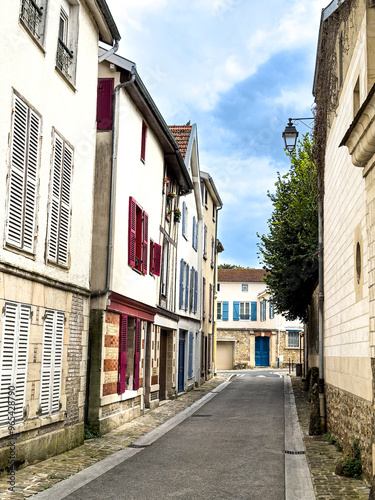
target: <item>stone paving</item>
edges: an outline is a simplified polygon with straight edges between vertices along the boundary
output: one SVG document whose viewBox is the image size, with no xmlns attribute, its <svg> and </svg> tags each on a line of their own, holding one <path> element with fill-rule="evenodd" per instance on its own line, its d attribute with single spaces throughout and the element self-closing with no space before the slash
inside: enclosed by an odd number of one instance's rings
<svg viewBox="0 0 375 500">
<path fill-rule="evenodd" d="M 335 475 L 335 465 L 342 456 L 342 452 L 338 451 L 335 446 L 323 440 L 322 436 L 309 436 L 308 433 L 310 413 L 310 405 L 307 399 L 307 392 L 303 390 L 300 378 L 292 377 L 292 383 L 300 425 L 308 463 L 317 500 L 325 499 L 342 500 L 347 499 L 368 500 L 369 496 L 369 489 L 361 480 L 339 476 Z"/>
<path fill-rule="evenodd" d="M 58 482 L 75 474 L 81 470 L 126 447 L 194 403 L 219 385 L 228 378 L 228 373 L 221 373 L 200 387 L 174 400 L 164 402 L 157 408 L 113 431 L 101 437 L 88 440 L 80 447 L 31 466 L 26 467 L 16 472 L 16 485 L 15 492 L 8 492 L 7 476 L 0 478 L 0 499 L 22 500 L 51 487 Z M 307 393 L 302 389 L 300 379 L 292 376 L 293 388 L 305 447 L 306 455 L 312 478 L 317 500 L 324 499 L 343 500 L 347 499 L 368 500 L 369 490 L 362 481 L 341 477 L 334 475 L 335 465 L 341 454 L 334 446 L 327 443 L 320 437 L 308 437 L 309 405 L 307 401 Z"/>
</svg>

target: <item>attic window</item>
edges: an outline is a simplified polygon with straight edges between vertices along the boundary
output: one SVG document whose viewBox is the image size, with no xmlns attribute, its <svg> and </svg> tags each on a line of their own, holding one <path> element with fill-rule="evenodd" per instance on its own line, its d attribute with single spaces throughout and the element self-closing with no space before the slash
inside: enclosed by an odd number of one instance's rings
<svg viewBox="0 0 375 500">
<path fill-rule="evenodd" d="M 248 284 L 242 284 L 242 291 L 244 292 L 248 292 Z"/>
</svg>

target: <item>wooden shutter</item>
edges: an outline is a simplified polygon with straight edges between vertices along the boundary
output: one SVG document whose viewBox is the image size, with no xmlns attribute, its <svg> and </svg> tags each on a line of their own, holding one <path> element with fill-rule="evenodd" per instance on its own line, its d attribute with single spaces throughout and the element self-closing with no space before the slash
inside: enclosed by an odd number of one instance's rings
<svg viewBox="0 0 375 500">
<path fill-rule="evenodd" d="M 222 317 L 223 321 L 228 321 L 229 319 L 229 302 L 227 301 L 223 301 L 222 306 Z"/>
<path fill-rule="evenodd" d="M 3 326 L 3 333 L 1 355 L 0 401 L 0 425 L 6 425 L 8 418 L 8 388 L 12 385 L 15 389 L 15 422 L 23 422 L 25 402 L 28 361 L 28 350 L 31 312 L 30 306 L 16 303 L 6 302 L 5 307 Z"/>
<path fill-rule="evenodd" d="M 118 375 L 118 394 L 124 393 L 126 388 L 126 371 L 127 349 L 127 343 L 128 321 L 128 317 L 125 315 L 121 315 L 120 320 L 119 343 L 119 352 Z"/>
<path fill-rule="evenodd" d="M 68 248 L 70 225 L 70 199 L 73 163 L 73 150 L 57 135 L 55 135 L 52 175 L 52 186 L 49 229 L 48 254 L 49 260 L 58 264 L 68 266 Z"/>
<path fill-rule="evenodd" d="M 234 301 L 233 304 L 233 320 L 235 321 L 239 321 L 239 303 L 238 301 Z"/>
<path fill-rule="evenodd" d="M 212 321 L 212 304 L 213 290 L 213 286 L 211 283 L 209 286 L 209 321 Z"/>
<path fill-rule="evenodd" d="M 193 376 L 193 362 L 194 342 L 194 334 L 193 332 L 189 332 L 189 349 L 188 368 L 188 378 L 192 378 Z"/>
<path fill-rule="evenodd" d="M 60 407 L 61 379 L 63 356 L 63 344 L 65 317 L 64 313 L 60 311 L 46 310 L 45 315 L 43 338 L 42 364 L 41 373 L 40 405 L 42 410 L 42 414 L 51 414 L 59 411 Z"/>
<path fill-rule="evenodd" d="M 196 221 L 195 223 L 196 219 L 194 215 L 193 219 L 192 228 L 192 245 L 194 249 L 196 249 L 195 244 L 195 237 L 196 225 Z"/>
<path fill-rule="evenodd" d="M 185 296 L 185 311 L 188 311 L 189 303 L 188 305 L 189 299 L 189 274 L 190 268 L 188 263 L 186 266 L 186 277 Z"/>
<path fill-rule="evenodd" d="M 150 248 L 149 255 L 150 253 L 149 262 L 149 272 L 150 274 L 154 274 L 154 242 L 150 237 Z"/>
<path fill-rule="evenodd" d="M 14 95 L 14 109 L 12 129 L 11 161 L 7 229 L 6 242 L 33 253 L 34 245 L 37 190 L 37 179 L 40 150 L 40 131 L 41 121 L 39 116 L 35 113 L 18 97 Z"/>
<path fill-rule="evenodd" d="M 161 245 L 155 243 L 154 246 L 154 271 L 153 271 L 156 276 L 160 276 L 161 264 L 161 253 L 162 249 Z M 165 265 L 167 265 L 167 262 L 165 262 Z"/>
<path fill-rule="evenodd" d="M 139 381 L 140 383 L 140 364 L 141 342 L 141 320 L 138 318 L 136 318 L 135 337 L 135 345 L 134 368 L 134 383 L 133 388 L 134 390 L 138 390 L 140 386 Z"/>
<path fill-rule="evenodd" d="M 198 271 L 195 271 L 194 282 L 194 313 L 198 312 L 197 311 L 197 307 L 198 291 Z"/>
<path fill-rule="evenodd" d="M 145 122 L 143 120 L 142 124 L 141 143 L 141 161 L 145 162 L 146 146 L 147 128 L 147 126 Z"/>
<path fill-rule="evenodd" d="M 148 240 L 148 214 L 145 212 L 143 212 L 142 223 L 142 270 L 143 274 L 147 274 L 147 262 Z"/>
<path fill-rule="evenodd" d="M 128 259 L 128 264 L 134 268 L 136 264 L 135 260 L 136 254 L 136 202 L 131 196 L 129 199 L 129 231 L 128 238 L 129 242 Z"/>
<path fill-rule="evenodd" d="M 196 221 L 195 239 L 195 247 L 197 251 L 198 249 L 198 231 L 199 227 L 198 225 L 198 221 Z"/>
<path fill-rule="evenodd" d="M 251 302 L 251 321 L 256 321 L 257 319 L 257 302 Z"/>
<path fill-rule="evenodd" d="M 179 302 L 179 306 L 181 310 L 183 306 L 184 294 L 184 261 L 185 260 L 181 259 L 180 264 L 180 287 Z"/>
<path fill-rule="evenodd" d="M 96 118 L 98 130 L 112 130 L 112 110 L 114 79 L 112 78 L 103 78 L 105 79 L 98 78 L 97 99 L 97 118 Z"/>
</svg>

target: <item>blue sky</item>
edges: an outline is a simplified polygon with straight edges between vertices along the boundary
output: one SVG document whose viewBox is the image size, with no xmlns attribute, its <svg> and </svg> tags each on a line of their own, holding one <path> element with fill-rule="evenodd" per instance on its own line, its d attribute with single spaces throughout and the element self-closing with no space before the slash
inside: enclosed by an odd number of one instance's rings
<svg viewBox="0 0 375 500">
<path fill-rule="evenodd" d="M 267 222 L 272 210 L 266 190 L 273 192 L 278 170 L 283 174 L 290 166 L 283 150 L 282 134 L 289 117 L 309 117 L 313 103 L 312 86 L 321 10 L 329 4 L 328 0 L 270 0 L 261 2 L 254 0 L 107 0 L 122 37 L 118 53 L 135 62 L 140 75 L 168 124 L 197 123 L 201 169 L 210 173 L 220 193 L 224 206 L 219 216 L 219 237 L 225 248 L 218 261 L 249 267 L 260 267 L 257 255 L 257 233 L 267 233 Z M 298 124 L 300 134 L 308 131 L 303 125 Z"/>
</svg>

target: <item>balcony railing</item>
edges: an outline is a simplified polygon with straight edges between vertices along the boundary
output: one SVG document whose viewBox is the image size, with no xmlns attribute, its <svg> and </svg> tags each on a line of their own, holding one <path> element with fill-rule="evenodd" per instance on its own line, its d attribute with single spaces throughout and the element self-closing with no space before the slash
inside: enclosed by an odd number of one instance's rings
<svg viewBox="0 0 375 500">
<path fill-rule="evenodd" d="M 68 79 L 72 78 L 71 72 L 73 56 L 73 52 L 66 46 L 62 40 L 58 39 L 58 44 L 56 62 L 57 67 Z"/>
<path fill-rule="evenodd" d="M 21 18 L 36 39 L 40 39 L 41 35 L 42 13 L 43 15 L 42 9 L 32 0 L 22 0 Z"/>
</svg>

